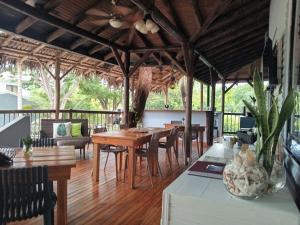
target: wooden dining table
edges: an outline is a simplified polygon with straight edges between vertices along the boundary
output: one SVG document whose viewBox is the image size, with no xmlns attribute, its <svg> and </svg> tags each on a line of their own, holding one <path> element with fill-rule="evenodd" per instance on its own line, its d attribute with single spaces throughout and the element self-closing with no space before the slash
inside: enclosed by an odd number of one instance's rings
<svg viewBox="0 0 300 225">
<path fill-rule="evenodd" d="M 67 225 L 67 182 L 71 175 L 71 168 L 76 167 L 75 150 L 73 146 L 55 146 L 53 147 L 34 147 L 32 153 L 31 157 L 24 157 L 24 152 L 19 148 L 15 157 L 13 160 L 13 164 L 8 168 L 20 168 L 37 166 L 41 166 L 48 165 L 48 174 L 49 180 L 56 181 L 57 183 L 57 212 L 56 225 Z"/>
<path fill-rule="evenodd" d="M 134 128 L 129 129 L 125 129 L 118 131 L 105 132 L 94 134 L 92 136 L 92 141 L 94 145 L 93 152 L 93 169 L 92 178 L 94 182 L 99 182 L 100 154 L 100 145 L 103 144 L 119 146 L 123 146 L 128 148 L 128 178 L 129 176 L 128 183 L 130 188 L 134 189 L 134 178 L 136 163 L 136 159 L 135 150 L 140 146 L 149 142 L 153 133 L 159 133 L 159 137 L 162 138 L 168 136 L 170 133 L 171 129 L 167 128 L 144 128 L 140 129 Z M 157 159 L 153 158 L 150 162 L 154 164 L 157 163 Z M 152 168 L 157 168 L 157 166 L 153 164 Z M 158 157 L 157 155 L 153 157 Z"/>
</svg>

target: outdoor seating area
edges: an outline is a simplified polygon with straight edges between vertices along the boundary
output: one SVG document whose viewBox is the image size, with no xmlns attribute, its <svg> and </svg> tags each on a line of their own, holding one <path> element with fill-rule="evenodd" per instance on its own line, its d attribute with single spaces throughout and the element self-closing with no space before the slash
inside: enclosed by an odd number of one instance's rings
<svg viewBox="0 0 300 225">
<path fill-rule="evenodd" d="M 0 225 L 99 225 L 220 225 L 300 225 L 300 32 L 300 0 L 216 0 L 212 1 L 194 0 L 12 0 L 0 0 Z"/>
</svg>

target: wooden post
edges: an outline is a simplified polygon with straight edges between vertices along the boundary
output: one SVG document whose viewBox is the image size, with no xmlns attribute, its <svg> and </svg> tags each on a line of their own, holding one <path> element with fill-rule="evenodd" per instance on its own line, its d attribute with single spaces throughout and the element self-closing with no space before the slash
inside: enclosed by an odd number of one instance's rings
<svg viewBox="0 0 300 225">
<path fill-rule="evenodd" d="M 58 53 L 56 57 L 55 68 L 55 119 L 59 119 L 60 105 L 60 73 L 60 63 L 61 63 L 60 59 L 60 55 Z"/>
<path fill-rule="evenodd" d="M 186 44 L 183 44 L 182 47 L 185 63 L 187 73 L 187 94 L 186 98 L 185 119 L 185 135 L 184 140 L 186 157 L 185 158 L 185 164 L 187 164 L 187 162 L 191 163 L 192 159 L 191 160 L 192 140 L 192 126 L 191 122 L 192 118 L 192 104 L 193 84 L 194 60 L 195 58 L 193 54 L 193 50 Z"/>
<path fill-rule="evenodd" d="M 210 72 L 211 86 L 212 90 L 211 91 L 211 117 L 210 128 L 209 126 L 208 131 L 210 134 L 209 136 L 210 140 L 207 140 L 208 145 L 212 145 L 213 144 L 214 132 L 214 122 L 215 104 L 215 93 L 216 81 L 215 72 L 210 67 Z"/>
<path fill-rule="evenodd" d="M 201 81 L 200 86 L 200 110 L 203 111 L 203 84 Z"/>
<path fill-rule="evenodd" d="M 210 87 L 211 86 L 207 85 L 207 108 L 211 107 L 210 106 Z"/>
<path fill-rule="evenodd" d="M 125 52 L 125 60 L 124 65 L 125 69 L 124 80 L 124 109 L 125 125 L 128 126 L 129 126 L 129 77 L 130 59 L 130 54 L 129 52 Z"/>
<path fill-rule="evenodd" d="M 16 64 L 17 68 L 17 90 L 18 88 L 17 93 L 17 109 L 20 110 L 23 108 L 22 95 L 22 61 L 20 60 L 18 60 Z"/>
<path fill-rule="evenodd" d="M 221 103 L 222 117 L 222 131 L 221 135 L 223 135 L 224 131 L 224 120 L 225 104 L 225 86 L 226 82 L 223 78 L 222 83 L 222 99 Z"/>
</svg>

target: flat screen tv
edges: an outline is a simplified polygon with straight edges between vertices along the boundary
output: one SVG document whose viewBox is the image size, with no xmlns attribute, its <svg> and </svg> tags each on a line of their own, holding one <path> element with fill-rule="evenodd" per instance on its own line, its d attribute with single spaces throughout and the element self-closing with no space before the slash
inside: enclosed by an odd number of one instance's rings
<svg viewBox="0 0 300 225">
<path fill-rule="evenodd" d="M 252 117 L 246 116 L 242 116 L 244 117 L 240 117 L 240 130 L 246 129 L 250 129 L 254 127 L 255 125 L 255 119 Z"/>
</svg>

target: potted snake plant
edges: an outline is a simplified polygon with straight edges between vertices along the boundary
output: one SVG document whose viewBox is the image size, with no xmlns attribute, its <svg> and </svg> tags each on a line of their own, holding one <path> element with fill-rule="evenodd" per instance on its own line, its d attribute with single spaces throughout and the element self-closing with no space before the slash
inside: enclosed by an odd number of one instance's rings
<svg viewBox="0 0 300 225">
<path fill-rule="evenodd" d="M 257 139 L 255 149 L 256 158 L 257 162 L 260 162 L 267 172 L 270 178 L 272 173 L 276 159 L 276 155 L 281 132 L 283 128 L 285 123 L 291 116 L 293 112 L 295 106 L 295 102 L 296 96 L 295 91 L 291 89 L 285 99 L 282 99 L 282 103 L 280 108 L 278 101 L 279 101 L 279 97 L 282 93 L 281 86 L 277 87 L 276 91 L 271 95 L 271 106 L 268 105 L 268 100 L 266 94 L 266 90 L 264 86 L 263 80 L 260 73 L 255 69 L 253 76 L 253 86 L 255 97 L 252 97 L 252 102 L 250 102 L 243 100 L 244 104 L 249 110 L 255 119 L 256 123 L 257 131 Z"/>
</svg>

